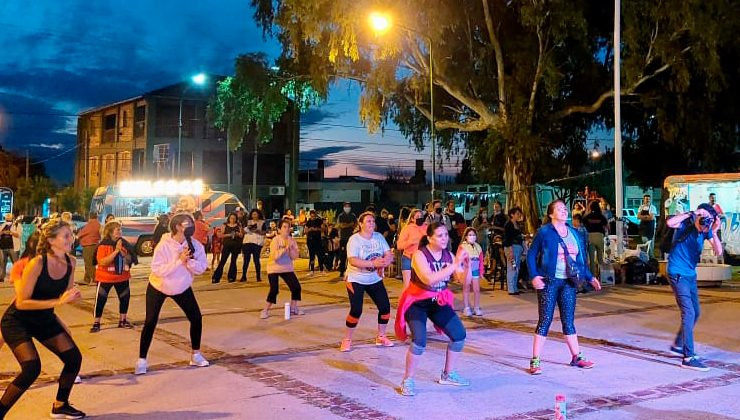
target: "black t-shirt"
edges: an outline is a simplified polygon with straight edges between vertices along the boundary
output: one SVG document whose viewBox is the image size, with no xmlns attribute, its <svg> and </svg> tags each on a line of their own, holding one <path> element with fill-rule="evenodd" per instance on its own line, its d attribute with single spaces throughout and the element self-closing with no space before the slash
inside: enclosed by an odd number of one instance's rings
<svg viewBox="0 0 740 420">
<path fill-rule="evenodd" d="M 523 245 L 523 235 L 521 229 L 512 222 L 509 221 L 505 224 L 504 229 L 503 244 L 505 247 L 509 247 L 513 245 Z"/>
<path fill-rule="evenodd" d="M 13 241 L 13 237 L 11 233 L 12 222 L 4 222 L 0 228 L 2 232 L 0 236 L 0 249 L 14 249 Z"/>
<path fill-rule="evenodd" d="M 312 228 L 318 229 L 314 231 L 307 231 L 306 235 L 307 239 L 315 240 L 321 238 L 321 228 L 323 224 L 323 220 L 319 218 L 311 219 L 309 218 L 305 223 L 305 229 Z"/>
<path fill-rule="evenodd" d="M 348 239 L 354 232 L 355 223 L 357 222 L 357 218 L 355 214 L 351 213 L 347 214 L 342 211 L 337 218 L 337 224 L 345 224 L 349 223 L 353 226 L 345 228 L 339 228 L 339 235 L 341 239 Z"/>
<path fill-rule="evenodd" d="M 383 234 L 390 229 L 387 219 L 380 217 L 376 219 L 376 231 L 381 234 Z"/>
<path fill-rule="evenodd" d="M 583 224 L 586 229 L 589 233 L 604 233 L 605 229 L 608 225 L 608 222 L 604 215 L 600 213 L 595 213 L 591 212 L 582 219 Z"/>
</svg>

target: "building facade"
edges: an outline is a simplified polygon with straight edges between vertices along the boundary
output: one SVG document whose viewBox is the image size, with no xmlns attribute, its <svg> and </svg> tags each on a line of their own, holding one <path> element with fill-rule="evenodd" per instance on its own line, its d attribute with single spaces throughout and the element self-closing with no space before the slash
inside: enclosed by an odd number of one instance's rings
<svg viewBox="0 0 740 420">
<path fill-rule="evenodd" d="M 208 118 L 208 104 L 216 89 L 216 82 L 223 77 L 209 77 L 205 85 L 197 87 L 185 82 L 169 86 L 118 102 L 104 105 L 83 112 L 78 115 L 77 152 L 75 167 L 75 188 L 80 189 L 113 185 L 125 180 L 136 179 L 200 178 L 214 190 L 228 190 L 238 195 L 246 204 L 254 197 L 262 198 L 268 208 L 284 209 L 288 204 L 291 180 L 295 181 L 297 151 L 300 114 L 289 109 L 273 127 L 273 141 L 255 149 L 255 138 L 246 138 L 238 151 L 226 152 L 226 132 L 215 128 Z M 255 152 L 257 157 L 257 193 L 251 191 Z M 179 137 L 180 112 L 182 123 L 181 142 Z"/>
</svg>

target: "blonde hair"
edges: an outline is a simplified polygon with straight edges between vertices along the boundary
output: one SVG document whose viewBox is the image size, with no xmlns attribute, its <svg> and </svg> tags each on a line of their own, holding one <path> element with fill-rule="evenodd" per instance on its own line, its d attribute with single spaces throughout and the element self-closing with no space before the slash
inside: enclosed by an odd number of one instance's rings
<svg viewBox="0 0 740 420">
<path fill-rule="evenodd" d="M 72 217 L 72 213 L 70 212 L 63 212 L 60 217 L 61 219 L 62 220 L 68 223 L 71 223 L 73 218 Z"/>
<path fill-rule="evenodd" d="M 411 209 L 408 217 L 406 223 L 409 224 L 415 224 L 416 214 L 421 212 L 423 217 L 423 212 L 421 209 L 415 208 L 413 209 Z"/>
<path fill-rule="evenodd" d="M 103 237 L 108 239 L 112 239 L 111 235 L 116 228 L 120 228 L 121 227 L 121 223 L 117 221 L 113 220 L 105 224 L 103 231 Z"/>
<path fill-rule="evenodd" d="M 56 238 L 62 229 L 66 228 L 72 231 L 72 225 L 58 218 L 57 219 L 53 219 L 42 225 L 40 229 L 40 235 L 37 247 L 37 255 L 42 255 L 51 252 L 51 245 L 48 240 L 51 239 Z"/>
</svg>

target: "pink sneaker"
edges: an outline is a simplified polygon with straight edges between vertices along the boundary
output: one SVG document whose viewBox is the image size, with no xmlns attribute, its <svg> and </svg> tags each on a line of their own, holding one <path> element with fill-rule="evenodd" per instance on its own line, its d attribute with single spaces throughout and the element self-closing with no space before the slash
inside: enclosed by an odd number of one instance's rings
<svg viewBox="0 0 740 420">
<path fill-rule="evenodd" d="M 350 339 L 343 339 L 341 342 L 339 350 L 341 351 L 339 352 L 349 352 L 351 349 L 352 340 Z"/>
<path fill-rule="evenodd" d="M 375 345 L 379 347 L 393 347 L 394 343 L 384 335 L 377 335 L 375 339 Z"/>
<path fill-rule="evenodd" d="M 571 366 L 581 368 L 588 369 L 592 368 L 595 364 L 585 358 L 582 352 L 581 352 L 577 355 L 575 357 L 574 355 L 570 364 Z"/>
</svg>

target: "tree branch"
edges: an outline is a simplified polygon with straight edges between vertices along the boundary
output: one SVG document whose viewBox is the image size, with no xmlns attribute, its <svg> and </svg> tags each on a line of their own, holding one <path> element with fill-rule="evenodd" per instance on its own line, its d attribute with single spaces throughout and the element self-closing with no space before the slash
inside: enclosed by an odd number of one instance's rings
<svg viewBox="0 0 740 420">
<path fill-rule="evenodd" d="M 497 73 L 498 99 L 501 118 L 505 123 L 508 118 L 508 112 L 505 97 L 505 85 L 504 60 L 501 45 L 495 32 L 493 21 L 488 3 L 488 0 L 482 0 L 482 3 L 484 10 L 486 25 L 494 51 L 496 61 Z"/>
<path fill-rule="evenodd" d="M 466 132 L 472 132 L 483 131 L 491 127 L 490 123 L 481 119 L 473 119 L 466 117 L 468 116 L 461 115 L 461 117 L 466 118 L 462 121 L 444 120 L 435 120 L 435 128 L 439 130 L 446 129 L 454 129 Z M 431 119 L 431 114 L 428 109 L 422 106 L 411 97 L 409 95 L 405 95 L 406 100 L 410 103 L 412 103 L 417 110 L 428 119 Z"/>
<path fill-rule="evenodd" d="M 539 84 L 543 71 L 546 52 L 546 41 L 543 37 L 542 26 L 542 21 L 539 21 L 537 28 L 538 45 L 539 49 L 536 68 L 533 80 L 528 106 L 527 125 L 531 127 L 534 116 L 535 102 Z M 549 10 L 543 19 L 544 20 L 549 14 Z"/>
</svg>

